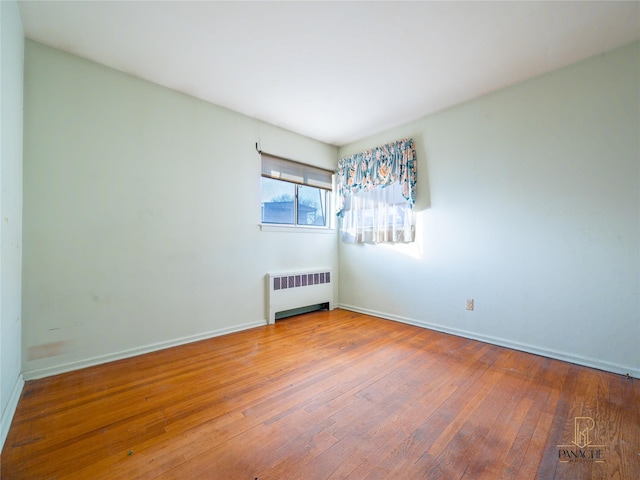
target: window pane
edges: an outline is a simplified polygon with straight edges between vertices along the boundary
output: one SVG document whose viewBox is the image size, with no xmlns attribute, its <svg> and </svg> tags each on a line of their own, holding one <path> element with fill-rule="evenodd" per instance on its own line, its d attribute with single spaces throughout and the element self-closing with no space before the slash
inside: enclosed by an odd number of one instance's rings
<svg viewBox="0 0 640 480">
<path fill-rule="evenodd" d="M 294 212 L 295 190 L 296 185 L 288 182 L 263 177 L 261 178 L 262 186 L 262 223 L 287 224 L 294 224 Z"/>
<path fill-rule="evenodd" d="M 328 192 L 322 189 L 305 186 L 298 186 L 298 224 L 303 225 L 326 226 L 327 216 L 327 200 Z"/>
</svg>

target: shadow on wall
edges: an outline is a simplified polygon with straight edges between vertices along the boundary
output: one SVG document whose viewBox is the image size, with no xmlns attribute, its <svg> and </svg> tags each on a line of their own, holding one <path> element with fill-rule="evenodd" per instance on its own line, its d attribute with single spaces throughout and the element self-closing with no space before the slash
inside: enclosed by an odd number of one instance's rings
<svg viewBox="0 0 640 480">
<path fill-rule="evenodd" d="M 424 139 L 422 133 L 418 133 L 414 134 L 408 135 L 406 137 L 413 138 L 417 161 L 417 177 L 416 200 L 414 208 L 416 213 L 430 208 L 431 206 L 429 177 L 427 165 L 427 157 Z"/>
</svg>

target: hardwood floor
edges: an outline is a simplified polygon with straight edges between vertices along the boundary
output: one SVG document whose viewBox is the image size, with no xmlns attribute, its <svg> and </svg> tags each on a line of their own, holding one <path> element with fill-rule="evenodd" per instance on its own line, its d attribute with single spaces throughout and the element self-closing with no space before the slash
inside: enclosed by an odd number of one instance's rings
<svg viewBox="0 0 640 480">
<path fill-rule="evenodd" d="M 631 480 L 640 479 L 640 381 L 625 377 L 347 311 L 336 310 L 290 318 L 271 325 L 40 380 L 27 382 L 1 456 L 1 479 L 227 479 L 231 480 L 324 479 L 610 479 Z M 576 433 L 575 418 L 583 428 Z"/>
</svg>

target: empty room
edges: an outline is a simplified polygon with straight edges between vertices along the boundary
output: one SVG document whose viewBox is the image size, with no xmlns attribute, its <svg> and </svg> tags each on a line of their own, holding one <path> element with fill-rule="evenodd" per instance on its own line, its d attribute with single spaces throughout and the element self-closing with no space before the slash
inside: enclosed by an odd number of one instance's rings
<svg viewBox="0 0 640 480">
<path fill-rule="evenodd" d="M 337 1 L 0 1 L 0 211 L 0 478 L 5 479 L 222 479 L 226 480 L 501 479 L 640 479 L 640 1 L 553 2 Z"/>
</svg>

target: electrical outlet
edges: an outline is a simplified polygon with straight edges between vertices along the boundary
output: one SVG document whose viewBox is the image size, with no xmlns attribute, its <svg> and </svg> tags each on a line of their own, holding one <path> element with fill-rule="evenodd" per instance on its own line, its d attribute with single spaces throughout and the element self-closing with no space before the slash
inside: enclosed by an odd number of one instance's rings
<svg viewBox="0 0 640 480">
<path fill-rule="evenodd" d="M 466 302 L 466 310 L 474 311 L 474 299 L 467 299 Z"/>
</svg>

